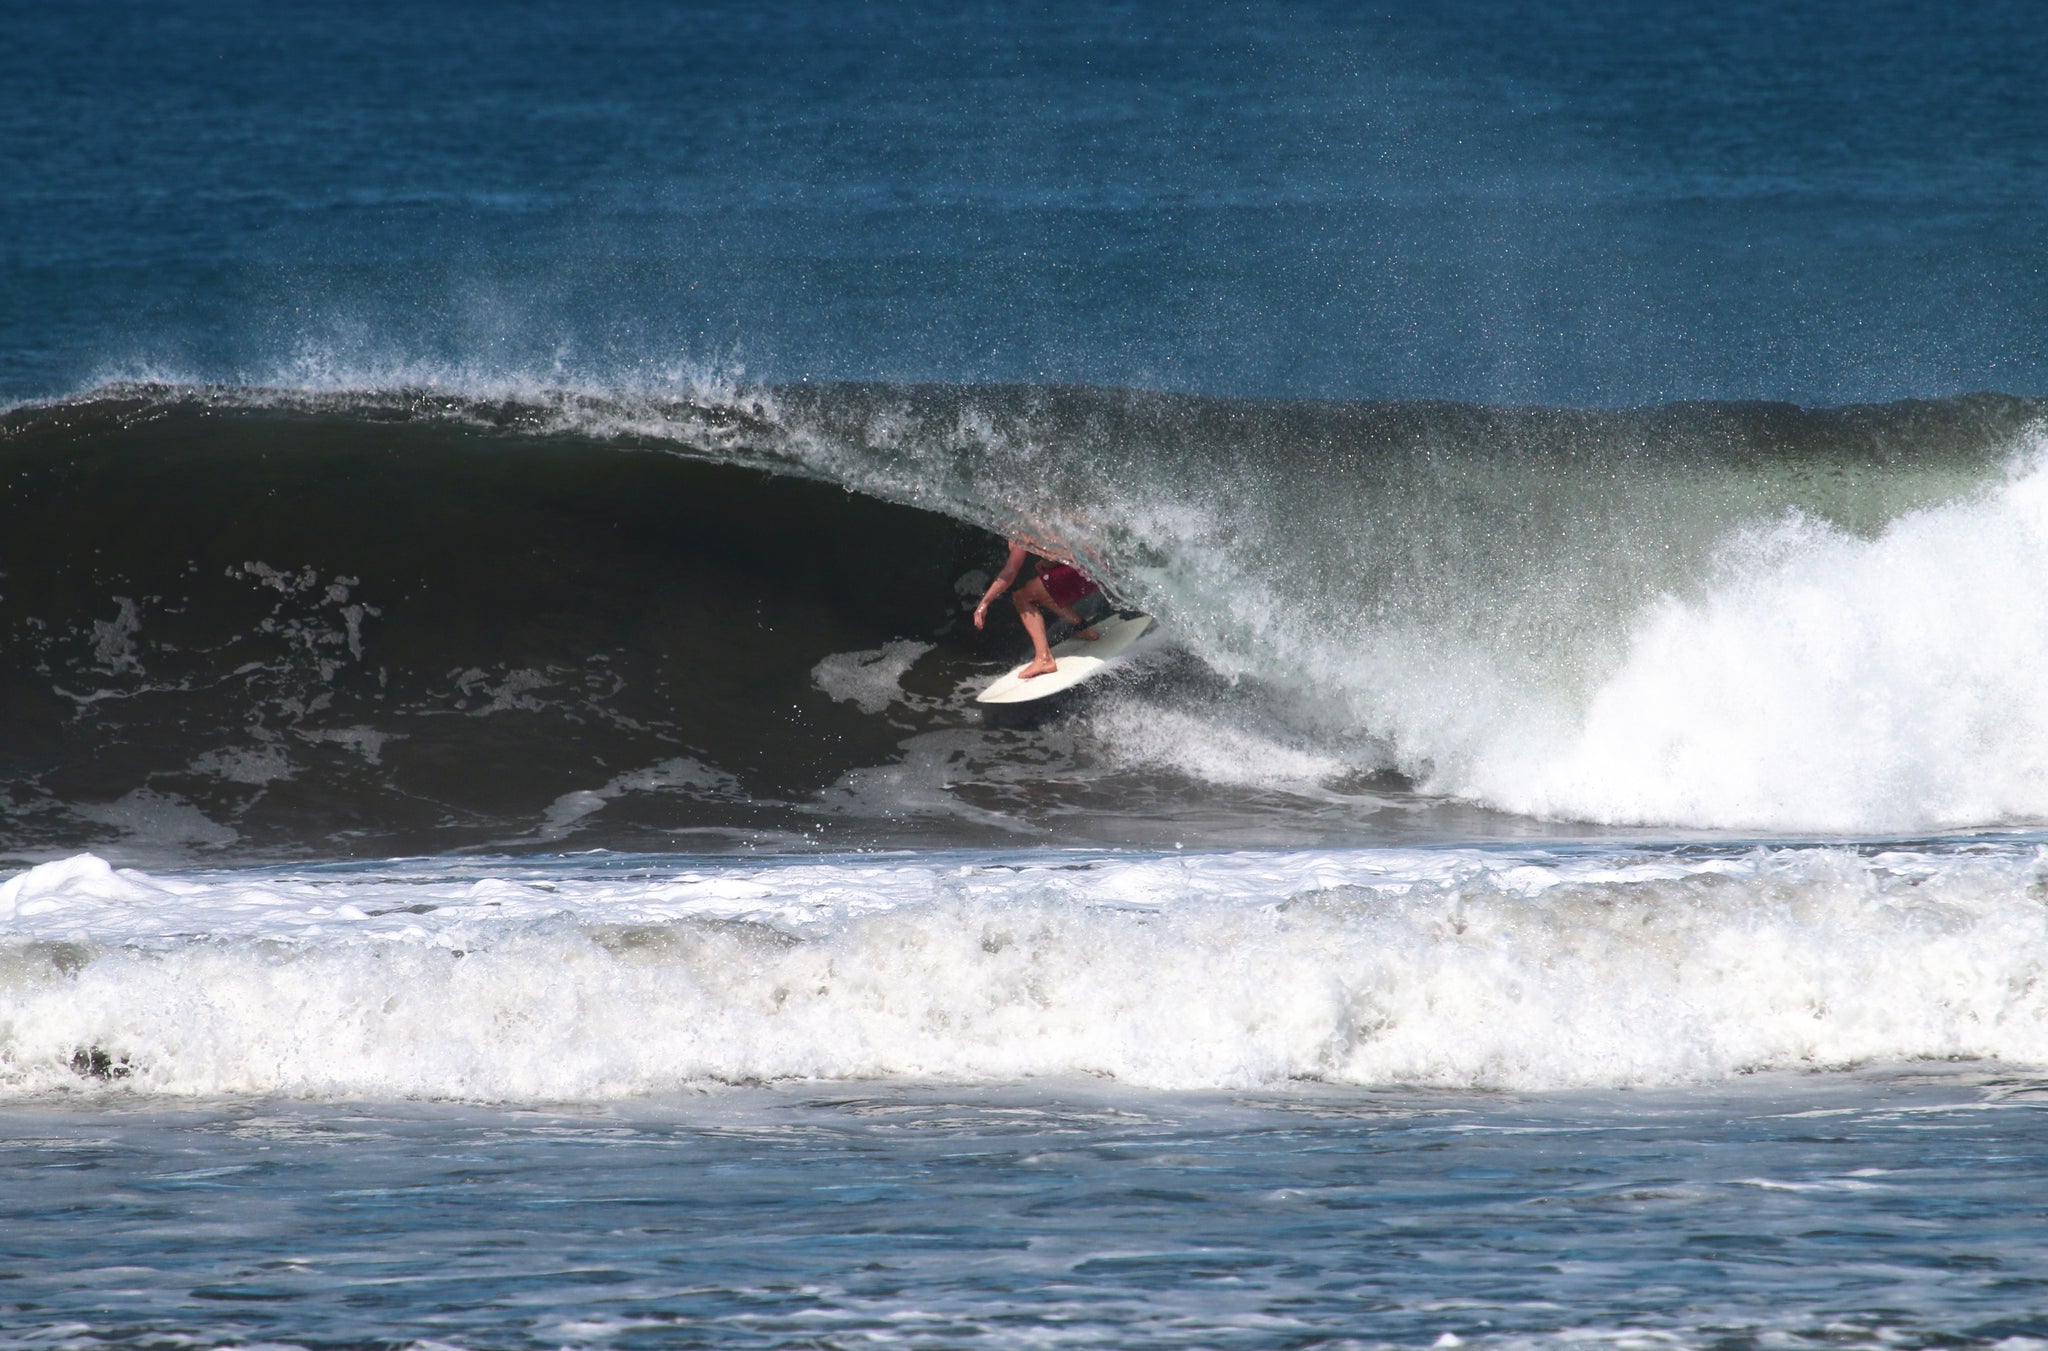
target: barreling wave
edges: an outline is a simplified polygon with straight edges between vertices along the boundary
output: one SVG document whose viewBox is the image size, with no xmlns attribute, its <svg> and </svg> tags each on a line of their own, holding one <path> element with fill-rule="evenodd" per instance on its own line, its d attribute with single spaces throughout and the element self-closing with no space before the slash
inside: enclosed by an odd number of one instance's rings
<svg viewBox="0 0 2048 1351">
<path fill-rule="evenodd" d="M 834 385 L 756 389 L 721 380 L 590 387 L 390 378 L 261 387 L 116 385 L 0 413 L 0 456 L 11 488 L 0 524 L 0 683 L 8 708 L 4 846 L 13 852 L 380 852 L 476 847 L 1025 842 L 1062 836 L 1146 843 L 1383 838 L 1399 830 L 1493 828 L 1449 803 L 1534 821 L 1795 832 L 1918 831 L 2048 819 L 2048 478 L 2040 403 L 1998 395 L 1831 410 L 1726 403 L 1620 411 L 1241 401 L 1086 388 Z M 1013 623 L 976 634 L 963 614 L 1013 530 L 1069 548 L 1124 601 L 1153 610 L 1179 646 L 1035 732 L 980 729 L 966 696 L 1022 643 Z"/>
</svg>

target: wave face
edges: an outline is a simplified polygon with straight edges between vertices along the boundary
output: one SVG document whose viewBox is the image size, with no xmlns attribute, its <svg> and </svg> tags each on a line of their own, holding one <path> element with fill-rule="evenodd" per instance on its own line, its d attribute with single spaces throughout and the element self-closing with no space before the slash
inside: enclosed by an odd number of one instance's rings
<svg viewBox="0 0 2048 1351">
<path fill-rule="evenodd" d="M 2001 395 L 1817 412 L 1776 405 L 1688 405 L 1613 414 L 1455 405 L 1249 402 L 1094 389 L 860 386 L 572 390 L 415 379 L 291 388 L 120 386 L 4 414 L 0 445 L 11 487 L 0 521 L 0 681 L 8 711 L 5 847 L 27 856 L 89 847 L 128 856 L 516 848 L 1098 842 L 1305 842 L 1578 823 L 1799 832 L 1907 831 L 2048 820 L 2048 679 L 2030 656 L 2048 644 L 2048 491 L 2038 404 Z M 969 698 L 1023 643 L 1007 613 L 978 635 L 963 614 L 1016 529 L 1068 547 L 1124 601 L 1155 612 L 1174 639 L 1112 687 L 1035 729 L 981 728 Z"/>
<path fill-rule="evenodd" d="M 931 856 L 678 868 L 668 859 L 399 867 L 145 875 L 84 856 L 40 866 L 0 886 L 0 1097 L 95 1087 L 140 1094 L 578 1100 L 785 1078 L 995 1081 L 1087 1075 L 1150 1088 L 1260 1087 L 1294 1082 L 1530 1089 L 1711 1081 L 1747 1071 L 1954 1057 L 2048 1064 L 2048 922 L 2039 901 L 2048 854 L 2010 844 L 1943 851 L 1490 852 L 1469 850 L 1281 851 L 1179 856 Z"/>
</svg>

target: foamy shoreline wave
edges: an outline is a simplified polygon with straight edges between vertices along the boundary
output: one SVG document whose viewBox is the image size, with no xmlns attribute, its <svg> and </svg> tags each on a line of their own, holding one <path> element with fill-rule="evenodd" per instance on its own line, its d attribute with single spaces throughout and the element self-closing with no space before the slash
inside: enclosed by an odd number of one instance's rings
<svg viewBox="0 0 2048 1351">
<path fill-rule="evenodd" d="M 1528 1090 L 1707 1082 L 1755 1070 L 1844 1068 L 1875 1061 L 1965 1057 L 2048 1065 L 2048 847 L 2022 840 L 1943 851 L 1792 848 L 1699 852 L 1400 850 L 1174 855 L 921 856 L 685 866 L 643 862 L 616 877 L 593 865 L 401 865 L 347 872 L 135 873 L 86 856 L 41 866 L 0 885 L 0 1089 L 10 1099 L 56 1092 L 539 1101 L 611 1099 L 690 1086 L 801 1079 L 997 1082 L 1089 1075 L 1144 1089 L 1245 1088 L 1297 1082 Z"/>
</svg>

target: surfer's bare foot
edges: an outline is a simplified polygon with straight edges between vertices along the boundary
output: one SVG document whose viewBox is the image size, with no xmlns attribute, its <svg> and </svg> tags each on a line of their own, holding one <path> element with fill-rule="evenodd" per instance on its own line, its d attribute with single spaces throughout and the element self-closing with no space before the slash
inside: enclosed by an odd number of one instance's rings
<svg viewBox="0 0 2048 1351">
<path fill-rule="evenodd" d="M 1096 628 L 1092 627 L 1079 630 L 1072 635 L 1087 641 L 1098 641 L 1101 635 Z"/>
<path fill-rule="evenodd" d="M 1036 659 L 1018 672 L 1020 679 L 1030 679 L 1040 675 L 1054 673 L 1057 669 L 1057 662 L 1049 657 Z"/>
</svg>

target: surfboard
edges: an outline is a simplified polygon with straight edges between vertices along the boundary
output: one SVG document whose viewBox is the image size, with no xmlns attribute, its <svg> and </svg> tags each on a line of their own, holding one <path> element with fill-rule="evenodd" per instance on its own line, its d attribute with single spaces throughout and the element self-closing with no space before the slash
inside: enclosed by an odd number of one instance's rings
<svg viewBox="0 0 2048 1351">
<path fill-rule="evenodd" d="M 1113 615 L 1094 622 L 1100 636 L 1095 642 L 1073 637 L 1050 648 L 1057 670 L 1026 680 L 1019 674 L 1031 663 L 1025 662 L 996 680 L 976 698 L 980 704 L 1018 704 L 1042 699 L 1075 687 L 1114 665 L 1152 625 L 1152 617 L 1143 614 Z"/>
</svg>

